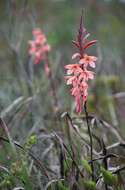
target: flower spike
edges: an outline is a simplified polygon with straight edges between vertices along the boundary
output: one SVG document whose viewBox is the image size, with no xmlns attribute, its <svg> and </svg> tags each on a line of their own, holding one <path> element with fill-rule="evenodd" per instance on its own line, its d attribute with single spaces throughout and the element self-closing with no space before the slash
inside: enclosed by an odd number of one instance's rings
<svg viewBox="0 0 125 190">
<path fill-rule="evenodd" d="M 48 53 L 51 49 L 50 45 L 47 42 L 46 36 L 44 34 L 41 30 L 42 29 L 36 28 L 32 31 L 32 33 L 34 38 L 35 39 L 31 41 L 30 39 L 29 43 L 30 47 L 29 50 L 29 54 L 34 56 L 34 62 L 35 64 L 39 64 L 41 61 L 45 59 L 46 55 L 46 53 Z"/>
<path fill-rule="evenodd" d="M 72 59 L 78 59 L 77 63 L 73 64 L 66 65 L 65 68 L 66 70 L 67 68 L 67 76 L 65 76 L 66 84 L 72 86 L 71 91 L 71 95 L 75 97 L 76 107 L 76 112 L 80 113 L 82 112 L 82 108 L 85 104 L 87 100 L 88 94 L 88 81 L 94 79 L 94 75 L 95 75 L 93 71 L 89 70 L 89 68 L 95 68 L 95 63 L 98 57 L 87 55 L 85 51 L 90 47 L 94 45 L 97 41 L 98 40 L 93 40 L 88 42 L 88 40 L 87 40 L 90 34 L 88 33 L 83 25 L 83 11 L 80 20 L 80 24 L 78 32 L 77 40 L 76 41 L 72 41 L 78 50 L 78 52 L 73 54 Z"/>
</svg>

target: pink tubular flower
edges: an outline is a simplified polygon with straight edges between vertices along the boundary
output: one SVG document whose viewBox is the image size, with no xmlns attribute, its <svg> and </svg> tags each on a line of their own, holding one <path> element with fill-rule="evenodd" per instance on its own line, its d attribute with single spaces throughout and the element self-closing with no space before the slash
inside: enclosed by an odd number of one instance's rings
<svg viewBox="0 0 125 190">
<path fill-rule="evenodd" d="M 93 68 L 95 68 L 95 61 L 98 59 L 94 56 L 89 56 L 86 54 L 82 57 L 84 58 L 81 58 L 79 62 L 81 64 L 85 64 L 83 65 L 87 67 L 88 65 Z"/>
<path fill-rule="evenodd" d="M 34 40 L 30 41 L 29 42 L 30 47 L 29 50 L 29 54 L 34 56 L 34 62 L 35 64 L 39 64 L 41 61 L 45 59 L 46 55 L 46 53 L 48 53 L 51 49 L 50 45 L 48 43 L 47 45 L 47 40 L 45 35 L 43 33 L 39 28 L 37 28 L 33 30 L 32 33 L 34 37 Z"/>
<path fill-rule="evenodd" d="M 65 68 L 68 69 L 67 72 L 68 75 L 72 74 L 76 75 L 81 72 L 82 72 L 82 70 L 80 66 L 81 65 L 75 64 L 69 64 L 71 65 L 66 65 Z"/>
<path fill-rule="evenodd" d="M 71 92 L 71 96 L 72 94 L 75 98 L 76 106 L 76 110 L 79 114 L 80 113 L 82 112 L 82 108 L 87 100 L 88 94 L 88 81 L 94 79 L 94 72 L 88 69 L 91 68 L 95 68 L 95 63 L 97 59 L 98 58 L 94 56 L 90 56 L 85 53 L 85 50 L 89 48 L 90 46 L 94 45 L 97 41 L 95 40 L 88 42 L 87 39 L 89 36 L 89 35 L 86 31 L 86 30 L 83 26 L 83 19 L 81 15 L 81 17 L 80 26 L 78 35 L 76 41 L 73 41 L 73 44 L 78 48 L 79 52 L 74 54 L 73 53 L 72 59 L 76 59 L 77 57 L 77 63 L 73 64 L 66 65 L 65 68 L 66 70 L 67 68 L 67 76 L 65 76 L 67 86 L 68 85 L 72 85 Z"/>
</svg>

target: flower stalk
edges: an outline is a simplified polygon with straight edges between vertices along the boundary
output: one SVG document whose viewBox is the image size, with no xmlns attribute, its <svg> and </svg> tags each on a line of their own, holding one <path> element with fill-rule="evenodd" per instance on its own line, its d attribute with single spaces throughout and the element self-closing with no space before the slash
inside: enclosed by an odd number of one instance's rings
<svg viewBox="0 0 125 190">
<path fill-rule="evenodd" d="M 78 35 L 76 41 L 73 41 L 73 44 L 77 47 L 78 51 L 77 53 L 73 54 L 72 59 L 77 59 L 77 62 L 73 64 L 69 64 L 65 66 L 65 69 L 67 69 L 67 76 L 65 76 L 66 81 L 67 85 L 71 85 L 72 86 L 71 91 L 71 95 L 75 97 L 76 107 L 76 112 L 81 113 L 88 96 L 88 90 L 89 84 L 88 86 L 88 81 L 94 79 L 94 78 L 95 73 L 89 69 L 91 68 L 95 68 L 95 63 L 97 59 L 97 57 L 86 54 L 86 49 L 93 45 L 97 42 L 96 40 L 88 41 L 88 38 L 90 34 L 88 33 L 87 32 L 83 25 L 83 16 L 82 14 L 80 21 L 80 26 L 78 31 Z"/>
<path fill-rule="evenodd" d="M 44 70 L 47 77 L 49 81 L 52 94 L 54 102 L 53 105 L 54 103 L 54 111 L 56 112 L 58 109 L 58 101 L 56 93 L 56 89 L 55 87 L 53 78 L 52 73 L 51 67 L 49 59 L 49 55 L 48 55 L 51 50 L 51 48 L 49 44 L 47 42 L 46 36 L 44 34 L 39 28 L 35 28 L 37 29 L 34 29 L 32 33 L 34 38 L 34 40 L 30 40 L 29 43 L 30 47 L 29 50 L 29 54 L 33 56 L 34 56 L 34 64 L 40 64 L 42 60 L 43 62 L 44 60 Z"/>
<path fill-rule="evenodd" d="M 93 157 L 93 141 L 92 134 L 89 122 L 88 115 L 89 117 L 87 107 L 87 102 L 85 102 L 84 107 L 86 120 L 88 131 L 89 136 L 90 140 L 90 157 L 91 163 L 90 161 L 92 173 L 92 180 L 94 180 L 94 170 Z"/>
<path fill-rule="evenodd" d="M 52 94 L 54 103 L 54 111 L 56 112 L 58 110 L 59 106 L 57 97 L 56 92 L 56 90 L 53 78 L 52 73 L 50 62 L 48 56 L 48 55 L 47 53 L 45 60 L 45 72 L 47 77 L 49 81 Z"/>
</svg>

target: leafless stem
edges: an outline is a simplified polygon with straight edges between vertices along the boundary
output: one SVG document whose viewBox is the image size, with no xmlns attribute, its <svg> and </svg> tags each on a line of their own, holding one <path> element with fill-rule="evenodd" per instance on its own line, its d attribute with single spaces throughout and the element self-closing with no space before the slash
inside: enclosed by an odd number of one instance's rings
<svg viewBox="0 0 125 190">
<path fill-rule="evenodd" d="M 103 161 L 104 167 L 107 171 L 108 168 L 107 159 L 106 154 L 107 156 L 107 150 L 104 142 L 102 138 L 102 150 L 104 157 Z M 105 189 L 108 190 L 108 186 L 105 182 Z"/>
<path fill-rule="evenodd" d="M 87 105 L 87 101 L 84 106 L 85 113 L 87 126 L 88 128 L 88 132 L 90 139 L 90 150 L 91 164 L 92 176 L 92 180 L 94 180 L 94 166 L 92 161 L 93 159 L 93 142 L 92 135 L 89 122 L 88 116 Z"/>
<path fill-rule="evenodd" d="M 50 86 L 51 89 L 54 102 L 54 106 L 57 110 L 58 108 L 58 101 L 57 97 L 56 90 L 54 82 L 51 68 L 50 62 L 48 56 L 48 55 L 47 53 L 45 60 L 45 65 L 46 63 L 49 69 L 49 72 L 47 76 L 49 80 Z"/>
</svg>

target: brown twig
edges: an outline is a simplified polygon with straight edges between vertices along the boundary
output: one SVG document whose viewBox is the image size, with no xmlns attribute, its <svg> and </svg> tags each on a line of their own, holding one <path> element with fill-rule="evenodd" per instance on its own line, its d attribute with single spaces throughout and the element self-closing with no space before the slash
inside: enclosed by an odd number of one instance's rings
<svg viewBox="0 0 125 190">
<path fill-rule="evenodd" d="M 88 163 L 95 162 L 96 161 L 105 159 L 113 157 L 116 158 L 118 158 L 118 155 L 114 154 L 108 154 L 105 156 L 101 156 L 92 160 L 93 161 L 89 160 L 91 161 L 88 161 Z"/>
<path fill-rule="evenodd" d="M 118 130 L 119 129 L 117 129 L 112 125 L 110 124 L 106 121 L 102 119 L 99 119 L 101 118 L 94 116 L 96 115 L 90 115 L 89 113 L 88 117 L 88 121 L 89 120 L 95 119 L 95 122 L 99 122 L 100 124 L 106 128 L 113 134 L 114 134 L 120 143 L 125 143 L 125 140 L 124 139 Z M 84 116 L 78 118 L 85 119 L 87 118 Z M 74 119 L 76 118 L 75 116 Z"/>
<path fill-rule="evenodd" d="M 107 159 L 106 155 L 107 157 L 107 150 L 104 142 L 102 138 L 102 151 L 104 156 L 103 163 L 105 169 L 107 170 L 108 168 Z M 105 182 L 105 189 L 108 190 L 108 186 Z"/>
</svg>

